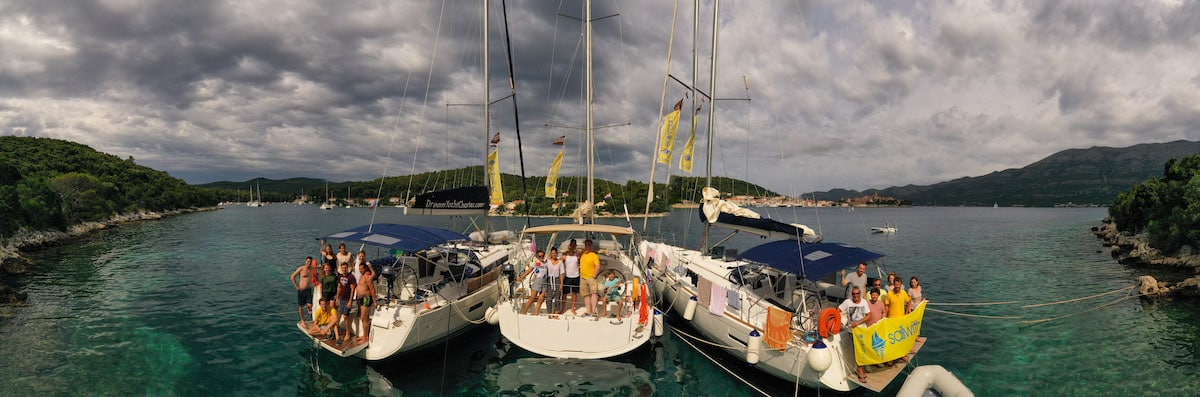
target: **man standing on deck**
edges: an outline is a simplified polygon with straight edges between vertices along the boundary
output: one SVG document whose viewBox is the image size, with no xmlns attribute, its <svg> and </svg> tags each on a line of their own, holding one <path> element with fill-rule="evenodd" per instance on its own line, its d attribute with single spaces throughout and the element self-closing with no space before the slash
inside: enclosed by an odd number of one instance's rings
<svg viewBox="0 0 1200 397">
<path fill-rule="evenodd" d="M 290 279 L 297 292 L 297 301 L 301 324 L 306 328 L 308 327 L 305 314 L 307 309 L 310 313 L 312 310 L 312 289 L 313 285 L 312 280 L 312 266 L 313 258 L 310 256 L 306 258 L 304 265 L 299 266 L 291 275 Z"/>
<path fill-rule="evenodd" d="M 865 271 L 867 270 L 867 266 L 864 262 L 860 262 L 857 267 L 856 272 L 847 276 L 844 268 L 841 273 L 842 277 L 842 285 L 846 288 L 848 297 L 852 286 L 857 287 L 862 291 L 867 291 L 866 285 L 867 283 L 867 276 L 865 276 Z"/>
<path fill-rule="evenodd" d="M 350 340 L 351 324 L 350 312 L 351 302 L 356 285 L 356 281 L 352 273 L 350 272 L 348 263 L 341 263 L 338 268 L 337 291 L 336 293 L 337 305 L 336 309 L 339 316 L 339 320 L 344 319 L 345 334 L 337 336 L 339 341 L 343 344 L 348 344 Z"/>
<path fill-rule="evenodd" d="M 580 258 L 579 262 L 581 282 L 580 285 L 581 293 L 584 297 L 586 308 L 585 314 L 590 315 L 595 315 L 600 291 L 599 286 L 595 278 L 600 265 L 598 256 L 594 249 L 593 241 L 587 238 L 584 242 L 584 251 Z"/>
<path fill-rule="evenodd" d="M 339 250 L 336 256 L 337 263 L 339 266 L 343 264 L 350 264 L 353 257 L 351 253 L 348 252 L 346 247 L 344 243 L 339 243 Z"/>
<path fill-rule="evenodd" d="M 357 342 L 360 344 L 369 341 L 371 314 L 372 307 L 374 306 L 376 294 L 374 279 L 375 275 L 371 265 L 364 261 L 358 264 L 358 268 L 360 272 L 361 276 L 358 280 L 356 292 L 357 297 L 356 301 L 360 306 L 360 326 L 361 334 Z M 360 250 L 360 259 L 364 255 Z"/>
<path fill-rule="evenodd" d="M 898 277 L 892 280 L 892 289 L 888 292 L 884 302 L 887 306 L 888 311 L 887 318 L 894 318 L 903 317 L 908 311 L 908 307 L 911 300 L 907 293 L 902 289 L 902 283 Z"/>
<path fill-rule="evenodd" d="M 851 290 L 851 298 L 846 300 L 839 306 L 839 310 L 844 314 L 848 321 L 847 326 L 853 328 L 863 324 L 867 321 L 870 308 L 866 301 L 862 299 L 863 290 L 857 286 L 853 286 Z M 857 366 L 857 375 L 860 382 L 866 382 L 866 376 L 864 366 Z"/>
</svg>

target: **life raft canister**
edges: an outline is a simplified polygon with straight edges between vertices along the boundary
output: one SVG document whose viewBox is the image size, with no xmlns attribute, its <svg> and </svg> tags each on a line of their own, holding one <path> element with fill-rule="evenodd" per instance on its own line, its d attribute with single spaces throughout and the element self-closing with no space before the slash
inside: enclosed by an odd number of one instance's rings
<svg viewBox="0 0 1200 397">
<path fill-rule="evenodd" d="M 827 338 L 840 332 L 841 326 L 841 317 L 840 310 L 835 308 L 828 308 L 821 311 L 818 318 L 818 333 L 822 338 Z"/>
</svg>

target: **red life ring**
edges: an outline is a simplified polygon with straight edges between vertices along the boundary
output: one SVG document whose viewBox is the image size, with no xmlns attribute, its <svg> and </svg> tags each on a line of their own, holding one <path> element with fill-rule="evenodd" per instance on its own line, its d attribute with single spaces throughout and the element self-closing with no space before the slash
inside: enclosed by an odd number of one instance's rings
<svg viewBox="0 0 1200 397">
<path fill-rule="evenodd" d="M 818 318 L 818 333 L 822 338 L 827 338 L 840 332 L 841 326 L 841 319 L 840 310 L 835 308 L 828 308 L 821 311 Z"/>
</svg>

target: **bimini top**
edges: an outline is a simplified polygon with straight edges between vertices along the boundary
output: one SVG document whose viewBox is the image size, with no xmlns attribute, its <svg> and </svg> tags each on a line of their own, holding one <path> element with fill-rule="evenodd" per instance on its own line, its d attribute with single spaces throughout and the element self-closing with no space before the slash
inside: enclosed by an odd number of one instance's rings
<svg viewBox="0 0 1200 397">
<path fill-rule="evenodd" d="M 798 274 L 810 280 L 816 281 L 822 277 L 838 270 L 847 268 L 862 262 L 872 261 L 884 256 L 861 248 L 838 243 L 797 244 L 796 240 L 781 240 L 764 244 L 751 248 L 740 255 L 739 259 L 761 263 L 780 270 Z"/>
<path fill-rule="evenodd" d="M 460 233 L 435 227 L 394 224 L 375 224 L 374 226 L 364 225 L 326 236 L 323 238 L 363 243 L 387 248 L 413 252 L 422 250 L 454 240 L 467 240 L 466 236 Z"/>
<path fill-rule="evenodd" d="M 535 226 L 524 229 L 524 233 L 535 234 L 545 234 L 565 232 L 576 232 L 605 233 L 615 235 L 628 235 L 633 234 L 633 230 L 627 227 L 601 224 L 555 224 L 553 225 Z"/>
</svg>

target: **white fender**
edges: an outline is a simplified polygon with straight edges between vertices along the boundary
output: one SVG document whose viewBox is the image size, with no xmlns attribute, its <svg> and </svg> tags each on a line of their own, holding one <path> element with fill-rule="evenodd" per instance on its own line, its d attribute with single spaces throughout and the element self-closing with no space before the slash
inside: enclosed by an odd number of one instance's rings
<svg viewBox="0 0 1200 397">
<path fill-rule="evenodd" d="M 688 302 L 685 308 L 684 315 L 683 314 L 685 320 L 691 321 L 694 317 L 698 303 L 698 298 L 694 295 L 690 297 Z"/>
<path fill-rule="evenodd" d="M 807 360 L 808 364 L 814 371 L 823 372 L 827 370 L 832 365 L 832 358 L 831 353 L 827 347 L 822 341 L 818 340 L 812 346 L 807 355 Z"/>
<path fill-rule="evenodd" d="M 656 337 L 661 337 L 664 333 L 664 314 L 659 310 L 656 307 L 653 312 L 653 335 Z"/>
<path fill-rule="evenodd" d="M 759 361 L 762 336 L 757 330 L 752 330 L 749 335 L 748 345 L 747 343 L 746 361 L 750 364 L 757 364 Z"/>
</svg>

